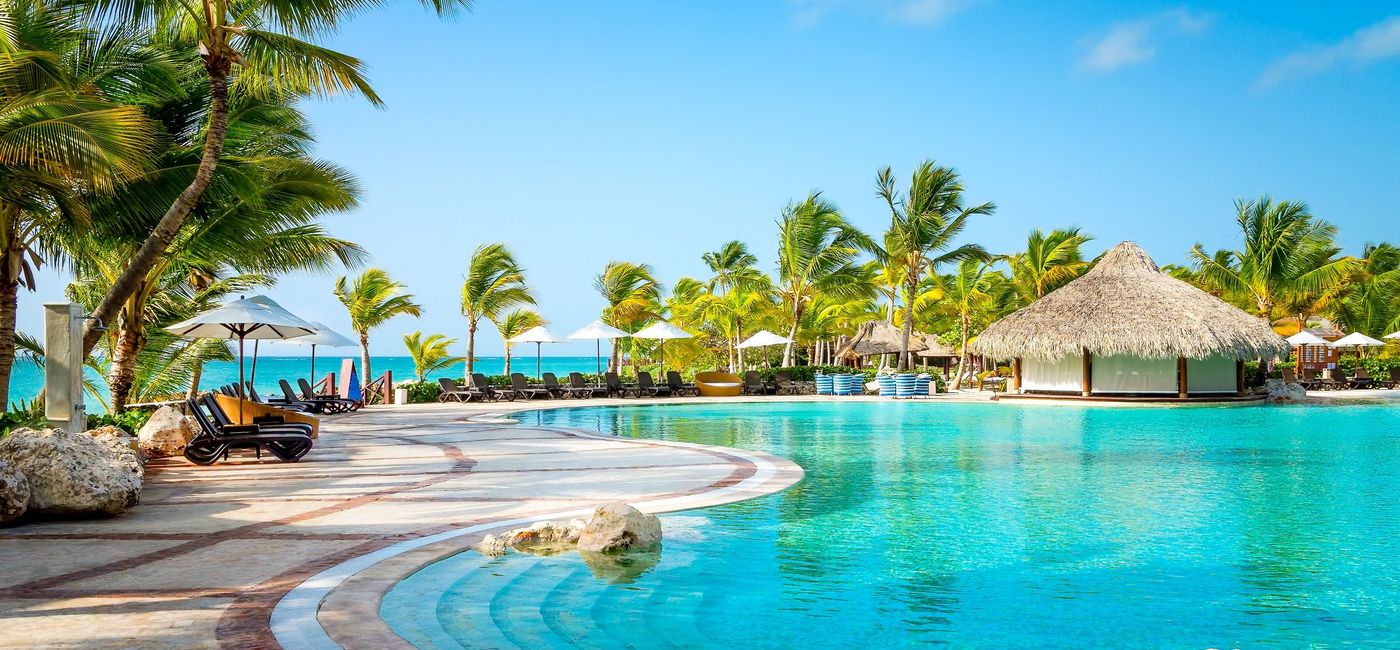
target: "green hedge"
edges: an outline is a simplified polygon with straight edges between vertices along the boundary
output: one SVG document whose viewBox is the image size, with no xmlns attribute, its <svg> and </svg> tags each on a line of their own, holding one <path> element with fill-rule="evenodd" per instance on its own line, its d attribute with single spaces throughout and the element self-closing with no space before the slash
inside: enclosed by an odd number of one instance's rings
<svg viewBox="0 0 1400 650">
<path fill-rule="evenodd" d="M 88 425 L 89 429 L 105 426 L 115 426 L 133 434 L 137 433 L 146 423 L 154 412 L 142 409 L 131 409 L 115 414 L 106 414 L 88 415 Z"/>
</svg>

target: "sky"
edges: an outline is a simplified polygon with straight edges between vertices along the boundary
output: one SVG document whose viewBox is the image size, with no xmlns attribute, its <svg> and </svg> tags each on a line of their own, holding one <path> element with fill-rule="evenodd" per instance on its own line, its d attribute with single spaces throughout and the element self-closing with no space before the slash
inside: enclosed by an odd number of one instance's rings
<svg viewBox="0 0 1400 650">
<path fill-rule="evenodd" d="M 818 189 L 857 225 L 878 234 L 890 216 L 875 194 L 875 170 L 889 164 L 904 184 L 916 163 L 929 158 L 961 172 L 970 202 L 995 201 L 997 212 L 969 226 L 964 237 L 997 252 L 1019 251 L 1032 228 L 1079 227 L 1096 238 L 1085 250 L 1095 254 L 1124 240 L 1136 240 L 1162 264 L 1181 261 L 1196 241 L 1213 250 L 1238 244 L 1233 201 L 1263 195 L 1306 201 L 1316 215 L 1340 227 L 1340 242 L 1355 255 L 1366 241 L 1400 240 L 1400 11 L 1393 2 L 1019 2 L 988 0 L 734 0 L 701 3 L 538 0 L 478 0 L 473 11 L 443 22 L 409 1 L 359 16 L 324 44 L 364 59 L 385 109 L 351 96 L 305 104 L 318 136 L 318 155 L 353 170 L 365 190 L 359 208 L 325 219 L 331 233 L 358 242 L 424 306 L 423 318 L 399 317 L 370 334 L 374 354 L 404 354 L 401 335 L 416 330 L 459 337 L 458 354 L 466 349 L 458 292 L 474 247 L 504 241 L 520 259 L 551 331 L 563 336 L 598 317 L 603 304 L 591 281 L 610 259 L 650 263 L 667 287 L 681 276 L 705 277 L 701 254 L 740 238 L 773 270 L 777 219 L 784 205 Z M 265 292 L 299 315 L 350 334 L 344 309 L 331 294 L 336 273 L 290 275 Z M 46 271 L 38 292 L 21 295 L 20 330 L 42 333 L 40 303 L 61 299 L 65 277 Z M 488 324 L 478 336 L 478 356 L 500 355 L 503 344 Z M 591 341 L 546 346 L 546 355 L 592 355 Z M 305 354 L 300 346 L 264 347 L 275 354 Z"/>
</svg>

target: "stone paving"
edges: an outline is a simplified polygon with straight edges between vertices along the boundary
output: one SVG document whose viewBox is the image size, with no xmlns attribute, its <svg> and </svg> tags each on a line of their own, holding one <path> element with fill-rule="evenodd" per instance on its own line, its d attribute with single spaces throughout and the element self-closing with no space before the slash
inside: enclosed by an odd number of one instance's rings
<svg viewBox="0 0 1400 650">
<path fill-rule="evenodd" d="M 150 462 L 141 504 L 123 516 L 102 520 L 42 522 L 0 529 L 0 648 L 266 648 L 278 645 L 269 628 L 270 613 L 287 592 L 319 572 L 400 542 L 470 526 L 592 507 L 607 501 L 627 501 L 645 510 L 662 511 L 721 503 L 777 491 L 801 479 L 801 469 L 786 461 L 756 453 L 660 442 L 597 438 L 577 431 L 522 426 L 491 416 L 509 410 L 652 401 L 595 399 L 586 402 L 542 401 L 535 403 L 390 406 L 326 418 L 316 448 L 298 464 L 254 459 L 251 453 L 211 467 L 198 467 L 176 458 Z M 758 464 L 766 468 L 762 485 L 752 485 Z"/>
</svg>

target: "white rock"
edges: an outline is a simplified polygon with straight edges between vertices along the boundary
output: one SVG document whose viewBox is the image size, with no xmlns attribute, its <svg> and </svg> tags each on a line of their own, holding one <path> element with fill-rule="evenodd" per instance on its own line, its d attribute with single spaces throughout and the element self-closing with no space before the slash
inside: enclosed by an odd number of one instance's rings
<svg viewBox="0 0 1400 650">
<path fill-rule="evenodd" d="M 1298 383 L 1289 383 L 1279 379 L 1268 379 L 1265 383 L 1265 391 L 1267 395 L 1267 401 L 1274 403 L 1301 403 L 1307 400 L 1306 390 Z"/>
<path fill-rule="evenodd" d="M 572 546 L 578 542 L 583 526 L 570 523 L 547 521 L 533 523 L 529 528 L 518 529 L 508 532 L 504 536 L 511 547 L 520 550 L 537 547 L 545 547 Z"/>
<path fill-rule="evenodd" d="M 652 546 L 661 541 L 662 529 L 658 518 L 641 512 L 627 504 L 616 502 L 603 505 L 595 510 L 579 536 L 578 546 L 581 551 L 611 552 L 633 548 L 643 548 Z"/>
<path fill-rule="evenodd" d="M 30 487 L 28 510 L 31 515 L 64 517 L 82 515 L 118 515 L 139 502 L 143 473 L 139 454 L 123 442 L 124 438 L 109 431 L 98 431 L 95 436 L 84 433 L 67 433 L 57 429 L 34 429 L 22 428 L 12 432 L 0 442 L 0 459 L 8 462 L 25 475 Z"/>
<path fill-rule="evenodd" d="M 0 525 L 6 524 L 23 516 L 27 509 L 31 491 L 25 475 L 12 464 L 0 459 Z"/>
<path fill-rule="evenodd" d="M 475 548 L 481 553 L 488 556 L 500 556 L 505 554 L 509 546 L 505 538 L 492 535 L 488 535 L 477 544 Z"/>
<path fill-rule="evenodd" d="M 136 466 L 139 472 L 144 465 L 146 456 L 140 451 L 136 436 L 119 427 L 108 425 L 89 430 L 84 433 L 106 448 L 111 454 L 121 462 Z"/>
<path fill-rule="evenodd" d="M 137 436 L 139 448 L 149 458 L 169 457 L 181 455 L 186 445 L 194 438 L 198 425 L 191 416 L 184 415 L 173 406 L 164 406 L 154 412 L 146 424 L 142 427 Z"/>
</svg>

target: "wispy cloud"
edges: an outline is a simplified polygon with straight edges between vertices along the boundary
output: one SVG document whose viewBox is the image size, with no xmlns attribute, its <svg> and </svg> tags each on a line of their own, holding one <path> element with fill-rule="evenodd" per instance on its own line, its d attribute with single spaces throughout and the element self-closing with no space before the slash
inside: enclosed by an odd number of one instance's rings
<svg viewBox="0 0 1400 650">
<path fill-rule="evenodd" d="M 839 11 L 851 11 L 878 14 L 893 22 L 917 26 L 928 27 L 940 25 L 950 18 L 971 8 L 979 0 L 788 0 L 794 11 L 793 20 L 799 27 L 810 27 L 819 23 L 829 15 Z"/>
<path fill-rule="evenodd" d="M 1258 88 L 1269 88 L 1289 80 L 1321 73 L 1343 64 L 1362 65 L 1400 56 L 1400 16 L 1392 16 L 1358 30 L 1339 42 L 1291 54 L 1277 61 L 1268 67 L 1256 82 Z"/>
<path fill-rule="evenodd" d="M 1158 42 L 1164 38 L 1200 34 L 1209 29 L 1213 20 L 1212 15 L 1180 9 L 1174 9 L 1133 20 L 1114 24 L 1101 36 L 1089 40 L 1087 50 L 1080 63 L 1083 68 L 1097 72 L 1108 72 L 1127 66 L 1152 60 L 1157 54 Z"/>
</svg>

